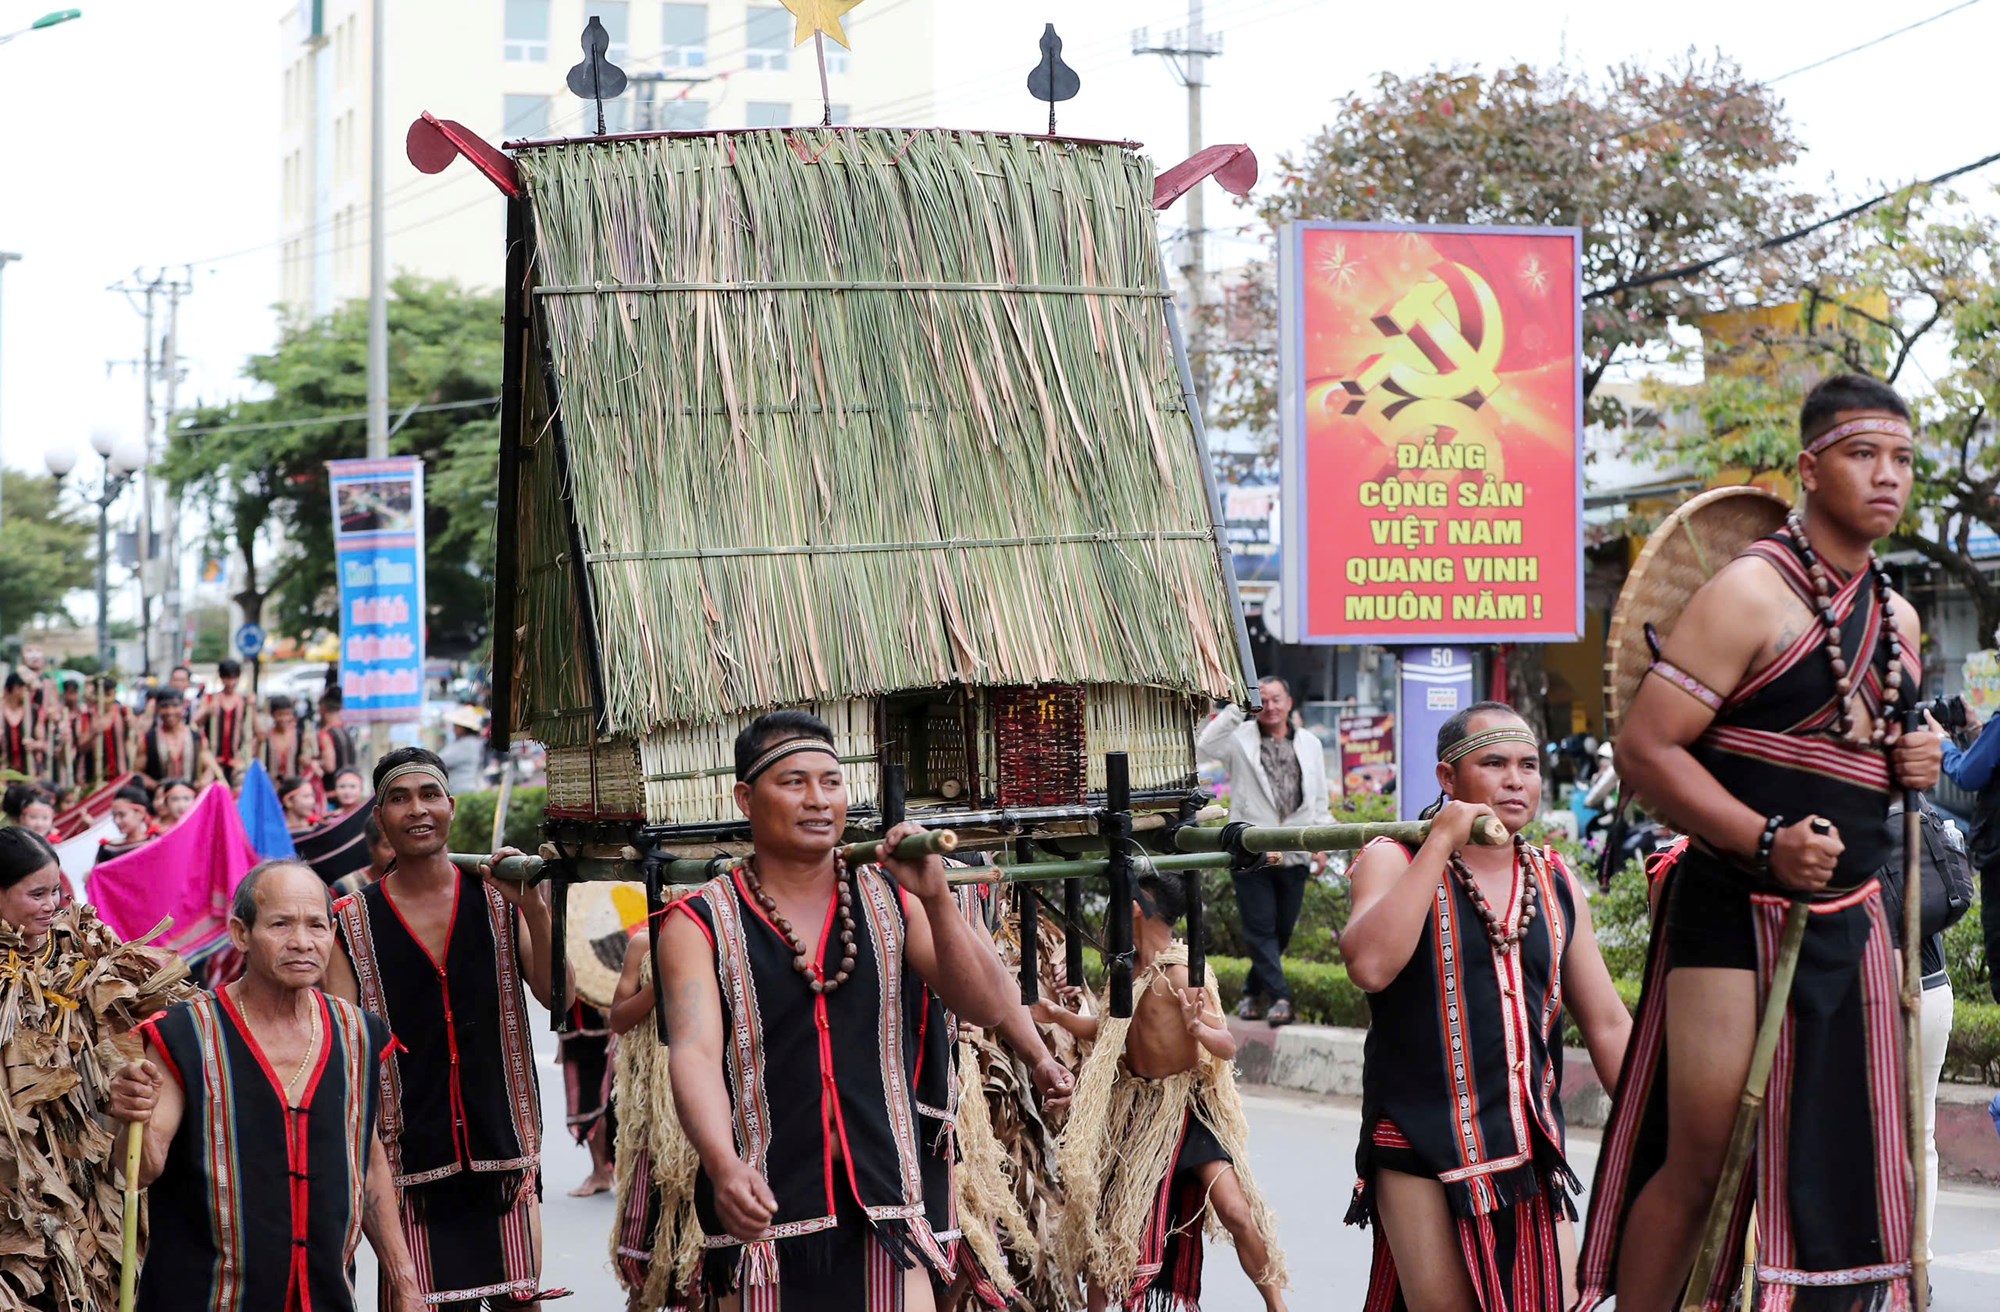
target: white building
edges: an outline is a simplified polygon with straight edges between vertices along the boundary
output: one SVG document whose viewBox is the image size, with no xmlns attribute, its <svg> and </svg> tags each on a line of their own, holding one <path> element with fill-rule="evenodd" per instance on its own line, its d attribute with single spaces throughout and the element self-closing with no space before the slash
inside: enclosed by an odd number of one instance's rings
<svg viewBox="0 0 2000 1312">
<path fill-rule="evenodd" d="M 566 89 L 566 72 L 581 59 L 580 38 L 588 16 L 599 18 L 611 38 L 610 59 L 632 77 L 627 93 L 604 106 L 608 132 L 818 124 L 824 111 L 813 43 L 794 48 L 794 16 L 774 0 L 663 4 L 660 0 L 394 0 L 385 6 L 386 199 L 387 255 L 390 269 L 491 288 L 502 270 L 504 202 L 492 185 L 461 164 L 433 177 L 416 172 L 403 154 L 406 128 L 423 110 L 458 121 L 492 143 L 594 132 L 597 112 Z M 282 26 L 281 297 L 288 314 L 310 317 L 366 294 L 369 274 L 370 0 L 288 0 Z M 844 16 L 852 54 L 828 40 L 828 88 L 835 122 L 930 125 L 934 122 L 935 0 L 877 0 Z"/>
</svg>

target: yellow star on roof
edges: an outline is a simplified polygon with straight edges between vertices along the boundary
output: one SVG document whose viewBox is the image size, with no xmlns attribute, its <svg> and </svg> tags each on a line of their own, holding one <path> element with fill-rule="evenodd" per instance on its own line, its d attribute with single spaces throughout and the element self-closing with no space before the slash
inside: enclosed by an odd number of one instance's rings
<svg viewBox="0 0 2000 1312">
<path fill-rule="evenodd" d="M 851 48 L 841 23 L 842 18 L 862 0 L 782 0 L 784 6 L 794 14 L 796 19 L 795 46 L 804 44 L 815 32 L 824 32 L 844 48 Z"/>
</svg>

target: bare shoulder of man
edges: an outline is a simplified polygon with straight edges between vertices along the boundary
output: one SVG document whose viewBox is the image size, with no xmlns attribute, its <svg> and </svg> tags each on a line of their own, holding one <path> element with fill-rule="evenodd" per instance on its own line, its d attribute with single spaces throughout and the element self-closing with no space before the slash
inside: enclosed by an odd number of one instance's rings
<svg viewBox="0 0 2000 1312">
<path fill-rule="evenodd" d="M 1730 562 L 1695 593 L 1664 645 L 1664 658 L 1724 697 L 1749 674 L 1789 648 L 1811 619 L 1770 563 L 1751 555 Z"/>
</svg>

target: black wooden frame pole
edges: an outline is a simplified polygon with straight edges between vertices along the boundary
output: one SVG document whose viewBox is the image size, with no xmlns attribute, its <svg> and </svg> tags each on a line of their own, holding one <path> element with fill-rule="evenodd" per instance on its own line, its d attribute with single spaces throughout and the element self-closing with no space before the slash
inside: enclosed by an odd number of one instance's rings
<svg viewBox="0 0 2000 1312">
<path fill-rule="evenodd" d="M 1083 885 L 1081 877 L 1070 877 L 1063 881 L 1063 916 L 1065 923 L 1065 982 L 1068 986 L 1080 988 L 1085 986 L 1084 950 L 1085 946 Z"/>
<path fill-rule="evenodd" d="M 659 941 L 664 922 L 665 903 L 662 862 L 656 857 L 648 857 L 643 864 L 647 906 L 647 938 L 651 967 L 651 980 L 657 1036 L 660 1044 L 665 1045 L 669 1040 L 665 1011 L 664 985 L 659 952 Z"/>
<path fill-rule="evenodd" d="M 902 823 L 906 816 L 906 766 L 900 763 L 885 766 L 883 770 L 880 806 L 883 835 L 885 839 L 889 830 Z"/>
<path fill-rule="evenodd" d="M 1132 831 L 1128 758 L 1124 752 L 1112 752 L 1106 756 L 1106 807 L 1100 817 L 1100 831 L 1106 843 L 1109 892 L 1104 939 L 1108 953 L 1109 1009 L 1113 1018 L 1129 1018 L 1133 1012 Z"/>
<path fill-rule="evenodd" d="M 1205 986 L 1205 909 L 1203 901 L 1203 871 L 1195 869 L 1183 872 L 1182 878 L 1186 904 L 1186 930 L 1188 954 L 1188 974 L 1190 986 L 1198 989 Z"/>
<path fill-rule="evenodd" d="M 551 1029 L 560 1036 L 570 1031 L 570 1002 L 567 984 L 568 971 L 566 935 L 569 885 L 572 867 L 565 857 L 556 863 L 549 889 L 551 921 L 551 962 L 550 993 Z M 530 890 L 527 896 L 535 896 L 534 890 Z"/>
<path fill-rule="evenodd" d="M 1033 1006 L 1039 999 L 1039 895 L 1031 883 L 1016 883 L 1013 890 L 1017 914 L 1020 949 L 1019 980 L 1022 1006 Z M 1024 863 L 1033 860 L 1033 841 L 1020 837 L 1015 844 L 1016 859 Z"/>
</svg>

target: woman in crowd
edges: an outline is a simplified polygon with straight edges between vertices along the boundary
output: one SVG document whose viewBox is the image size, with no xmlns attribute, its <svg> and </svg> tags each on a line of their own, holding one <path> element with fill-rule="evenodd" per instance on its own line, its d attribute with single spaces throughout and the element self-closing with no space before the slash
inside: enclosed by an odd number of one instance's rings
<svg viewBox="0 0 2000 1312">
<path fill-rule="evenodd" d="M 159 835 L 160 831 L 154 821 L 150 800 L 143 789 L 136 785 L 127 785 L 115 794 L 110 810 L 118 835 L 101 841 L 95 865 L 135 850 Z"/>
<path fill-rule="evenodd" d="M 344 814 L 360 804 L 367 798 L 361 771 L 352 766 L 342 766 L 333 773 L 330 780 L 330 798 L 333 810 Z"/>
<path fill-rule="evenodd" d="M 163 782 L 155 792 L 154 811 L 157 821 L 158 832 L 164 833 L 174 828 L 193 808 L 198 797 L 194 786 L 185 779 L 173 778 Z"/>
<path fill-rule="evenodd" d="M 290 776 L 282 779 L 278 786 L 280 799 L 289 832 L 295 835 L 314 828 L 320 824 L 319 797 L 309 777 Z"/>
<path fill-rule="evenodd" d="M 9 824 L 22 827 L 45 838 L 50 838 L 54 834 L 56 810 L 54 797 L 39 785 L 18 781 L 8 785 L 0 808 Z"/>
</svg>

